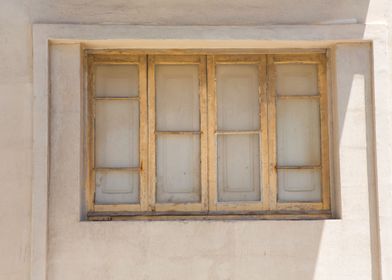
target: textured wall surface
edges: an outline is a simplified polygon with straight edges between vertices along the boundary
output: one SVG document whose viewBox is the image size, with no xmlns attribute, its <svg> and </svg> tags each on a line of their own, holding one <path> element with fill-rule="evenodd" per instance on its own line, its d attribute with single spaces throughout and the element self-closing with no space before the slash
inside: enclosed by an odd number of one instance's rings
<svg viewBox="0 0 392 280">
<path fill-rule="evenodd" d="M 253 222 L 177 222 L 93 223 L 79 222 L 79 189 L 63 188 L 79 180 L 78 166 L 74 166 L 75 156 L 66 151 L 80 152 L 77 142 L 80 112 L 72 108 L 53 109 L 51 115 L 54 134 L 50 138 L 55 144 L 51 157 L 61 161 L 52 161 L 49 226 L 49 280 L 84 279 L 249 279 L 286 279 L 372 279 L 372 262 L 372 237 L 376 226 L 370 222 L 369 202 L 373 199 L 368 190 L 376 180 L 379 186 L 381 259 L 385 276 L 392 276 L 392 237 L 392 189 L 392 173 L 386 162 L 390 159 L 391 141 L 384 141 L 390 136 L 387 132 L 391 127 L 387 104 L 376 103 L 376 116 L 386 121 L 376 125 L 376 134 L 385 136 L 383 141 L 377 141 L 378 180 L 367 168 L 371 146 L 368 139 L 373 128 L 369 123 L 370 81 L 371 58 L 364 58 L 368 52 L 362 49 L 353 50 L 346 46 L 336 52 L 341 59 L 339 80 L 342 90 L 337 98 L 336 118 L 340 148 L 338 152 L 341 176 L 342 220 L 303 222 L 263 221 Z M 0 188 L 3 194 L 0 198 L 0 280 L 25 280 L 30 278 L 30 230 L 31 226 L 32 162 L 32 23 L 74 23 L 156 25 L 257 25 L 347 23 L 392 24 L 390 0 L 360 0 L 306 1 L 208 0 L 194 1 L 166 0 L 161 1 L 89 0 L 0 0 Z M 67 57 L 77 50 L 71 47 L 56 46 L 53 53 L 64 65 L 54 58 L 51 65 L 59 75 L 64 74 L 77 63 Z M 392 74 L 384 61 L 375 61 L 375 70 L 392 79 Z M 69 90 L 57 83 L 59 93 Z M 75 96 L 69 95 L 67 100 L 74 101 Z M 392 50 L 392 38 L 388 48 Z M 61 101 L 53 99 L 53 105 Z"/>
</svg>

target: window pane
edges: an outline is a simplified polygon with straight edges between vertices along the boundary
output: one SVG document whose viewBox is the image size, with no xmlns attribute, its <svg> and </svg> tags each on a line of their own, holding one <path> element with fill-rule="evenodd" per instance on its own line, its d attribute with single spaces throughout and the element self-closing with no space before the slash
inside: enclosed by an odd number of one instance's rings
<svg viewBox="0 0 392 280">
<path fill-rule="evenodd" d="M 260 186 L 260 174 L 259 141 L 259 135 L 218 135 L 218 201 L 224 202 L 235 201 L 260 201 L 261 197 Z"/>
<path fill-rule="evenodd" d="M 283 99 L 277 100 L 277 147 L 278 165 L 282 166 L 295 165 L 293 166 L 312 165 L 316 165 L 320 164 L 320 128 L 319 105 L 319 101 L 310 99 Z"/>
<path fill-rule="evenodd" d="M 321 178 L 319 169 L 314 170 L 312 169 L 289 169 L 285 170 L 278 170 L 278 183 L 279 187 L 278 194 L 278 200 L 281 202 L 291 202 L 295 201 L 302 202 L 316 202 L 321 201 Z"/>
<path fill-rule="evenodd" d="M 138 66 L 134 65 L 98 65 L 96 68 L 96 97 L 131 97 L 138 96 Z"/>
<path fill-rule="evenodd" d="M 96 185 L 95 202 L 98 204 L 124 204 L 139 203 L 139 173 L 118 172 L 114 171 L 112 172 L 96 172 Z"/>
<path fill-rule="evenodd" d="M 109 100 L 96 100 L 96 124 L 95 147 L 95 167 L 139 167 L 139 108 L 138 101 L 134 100 L 119 101 Z"/>
<path fill-rule="evenodd" d="M 276 85 L 277 95 L 318 95 L 317 80 L 317 64 L 281 64 L 276 66 L 276 70 L 277 78 Z"/>
<path fill-rule="evenodd" d="M 201 197 L 200 190 L 200 135 L 159 135 L 157 138 L 157 202 L 199 202 Z"/>
<path fill-rule="evenodd" d="M 156 126 L 157 130 L 166 131 L 195 131 L 199 130 L 199 88 L 198 65 L 156 65 Z"/>
<path fill-rule="evenodd" d="M 257 65 L 217 65 L 216 72 L 218 126 L 218 130 L 259 130 L 259 74 Z"/>
</svg>

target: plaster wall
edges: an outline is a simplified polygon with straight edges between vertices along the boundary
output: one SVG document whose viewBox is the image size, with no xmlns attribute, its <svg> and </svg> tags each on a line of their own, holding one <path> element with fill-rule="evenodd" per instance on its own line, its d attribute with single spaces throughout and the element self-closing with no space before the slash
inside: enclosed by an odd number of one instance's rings
<svg viewBox="0 0 392 280">
<path fill-rule="evenodd" d="M 346 79 L 341 80 L 341 86 L 347 89 L 336 98 L 337 142 L 341 144 L 337 152 L 340 178 L 341 220 L 302 222 L 265 221 L 253 222 L 195 222 L 79 223 L 79 192 L 60 187 L 78 181 L 77 167 L 68 163 L 75 158 L 64 151 L 70 148 L 77 152 L 81 149 L 78 141 L 80 105 L 76 96 L 67 96 L 72 107 L 51 111 L 51 125 L 65 130 L 55 129 L 51 139 L 56 145 L 51 157 L 63 158 L 64 162 L 53 161 L 51 177 L 53 195 L 49 195 L 50 215 L 48 279 L 180 279 L 250 279 L 287 279 L 378 279 L 376 254 L 372 244 L 378 225 L 372 222 L 369 204 L 379 205 L 382 272 L 385 280 L 392 278 L 392 211 L 391 170 L 386 163 L 390 160 L 391 134 L 390 101 L 376 103 L 376 112 L 369 112 L 371 91 L 369 86 L 371 58 L 363 58 L 369 53 L 360 48 L 353 52 L 349 46 L 344 46 L 335 53 L 347 62 L 336 66 L 341 72 L 336 78 L 352 74 L 349 84 Z M 30 279 L 31 219 L 33 122 L 32 114 L 32 23 L 77 23 L 155 25 L 241 25 L 359 23 L 392 25 L 391 14 L 387 0 L 307 1 L 239 1 L 180 1 L 176 0 L 152 1 L 98 1 L 0 0 L 0 174 L 2 195 L 0 199 L 0 279 Z M 77 46 L 58 46 L 53 49 L 53 57 L 65 62 L 64 67 L 54 58 L 51 65 L 61 74 L 77 65 L 69 54 L 77 52 Z M 372 129 L 376 130 L 377 174 L 368 169 L 370 158 Z M 392 79 L 392 74 L 385 61 L 375 60 L 375 71 Z M 373 129 L 370 120 L 373 113 L 381 120 Z M 379 189 L 378 198 L 368 194 L 377 184 Z M 377 84 L 380 89 L 389 90 L 389 84 Z M 390 38 L 387 49 L 389 58 L 392 42 Z M 65 169 L 74 175 L 65 178 Z M 348 94 L 354 84 L 356 94 Z M 58 92 L 69 91 L 59 85 Z M 72 141 L 66 147 L 65 139 Z"/>
</svg>

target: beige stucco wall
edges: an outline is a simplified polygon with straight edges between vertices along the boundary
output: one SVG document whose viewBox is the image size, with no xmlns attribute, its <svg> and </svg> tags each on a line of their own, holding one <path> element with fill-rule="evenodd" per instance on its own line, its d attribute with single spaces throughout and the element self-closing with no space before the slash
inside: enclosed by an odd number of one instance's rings
<svg viewBox="0 0 392 280">
<path fill-rule="evenodd" d="M 79 222 L 80 196 L 78 181 L 79 168 L 73 164 L 78 154 L 65 151 L 80 151 L 78 139 L 79 113 L 74 107 L 59 110 L 55 108 L 51 113 L 51 127 L 57 128 L 51 136 L 53 144 L 49 204 L 48 279 L 286 279 L 376 279 L 379 265 L 377 243 L 379 234 L 381 247 L 381 266 L 384 279 L 392 279 L 392 190 L 392 173 L 386 162 L 391 160 L 392 135 L 386 131 L 391 127 L 389 100 L 383 104 L 378 101 L 375 113 L 371 109 L 371 60 L 365 47 L 353 50 L 350 46 L 342 46 L 337 51 L 339 75 L 335 79 L 342 89 L 335 99 L 335 135 L 337 172 L 340 179 L 338 193 L 341 199 L 341 220 L 288 222 L 283 221 L 221 222 L 123 222 L 95 223 Z M 32 23 L 75 23 L 155 25 L 245 25 L 345 23 L 387 24 L 392 22 L 388 1 L 296 1 L 281 0 L 275 1 L 97 1 L 1 0 L 0 5 L 0 186 L 3 194 L 0 198 L 0 279 L 30 279 L 31 221 L 33 123 Z M 80 48 L 71 46 L 56 46 L 52 54 L 58 58 L 66 58 Z M 385 60 L 375 59 L 375 72 L 392 80 L 392 74 Z M 61 67 L 76 67 L 72 54 Z M 374 205 L 380 216 L 379 221 L 372 219 L 375 210 L 369 206 Z M 378 163 L 377 178 L 372 170 L 373 160 Z M 376 130 L 377 147 L 372 146 L 373 130 Z M 379 90 L 390 90 L 389 85 L 377 84 Z M 378 122 L 374 128 L 371 121 L 373 112 Z M 377 198 L 372 194 L 377 185 L 379 191 Z M 377 150 L 377 159 L 372 158 L 373 148 Z M 392 46 L 392 39 L 389 40 L 388 56 Z M 69 95 L 70 100 L 77 100 L 77 96 Z M 74 175 L 64 177 L 64 171 Z M 59 84 L 58 92 L 64 91 Z"/>
</svg>

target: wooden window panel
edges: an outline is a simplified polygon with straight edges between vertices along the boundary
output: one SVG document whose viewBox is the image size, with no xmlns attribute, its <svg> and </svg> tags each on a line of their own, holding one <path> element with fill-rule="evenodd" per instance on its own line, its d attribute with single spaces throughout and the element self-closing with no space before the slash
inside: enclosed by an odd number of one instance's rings
<svg viewBox="0 0 392 280">
<path fill-rule="evenodd" d="M 206 67 L 205 56 L 176 56 L 149 56 L 148 63 L 148 67 L 149 111 L 149 177 L 150 181 L 149 186 L 149 210 L 157 212 L 182 212 L 186 211 L 197 212 L 206 212 L 208 195 L 207 188 L 207 128 L 206 87 Z M 196 124 L 192 123 L 190 128 L 183 119 L 178 119 L 180 126 L 173 129 L 173 124 L 169 118 L 165 125 L 157 114 L 157 82 L 157 67 L 162 65 L 177 66 L 185 65 L 183 66 L 193 65 L 197 66 L 198 76 L 198 85 L 199 89 L 198 96 L 198 108 L 199 122 Z M 179 182 L 173 181 L 176 178 L 169 178 L 168 181 L 178 186 L 177 190 L 171 190 L 174 202 L 170 201 L 170 191 L 166 190 L 158 192 L 158 188 L 163 188 L 163 184 L 158 184 L 157 176 L 159 171 L 157 167 L 162 166 L 156 157 L 163 156 L 159 149 L 159 144 L 163 145 L 162 138 L 168 141 L 174 137 L 180 139 L 198 139 L 200 161 L 199 180 L 200 197 L 197 202 L 193 199 L 187 201 L 185 194 L 181 195 L 182 186 L 178 185 L 184 182 L 179 178 Z M 185 168 L 178 165 L 182 162 L 168 162 L 163 166 L 173 172 L 177 172 L 175 168 Z M 173 153 L 174 146 L 167 146 L 171 142 L 166 142 L 166 147 Z M 193 171 L 192 170 L 184 169 L 182 173 L 188 173 Z M 186 146 L 177 147 L 180 149 L 186 149 L 192 146 Z M 178 160 L 182 161 L 187 160 L 183 158 Z M 174 165 L 174 167 L 167 166 Z"/>
<path fill-rule="evenodd" d="M 89 91 L 88 102 L 88 174 L 89 181 L 87 194 L 88 206 L 88 211 L 106 212 L 147 211 L 147 171 L 146 167 L 147 159 L 147 96 L 146 73 L 146 56 L 119 56 L 97 55 L 88 55 L 88 91 Z M 129 107 L 131 115 L 133 109 L 138 108 L 138 118 L 139 138 L 132 141 L 138 141 L 138 147 L 136 151 L 133 151 L 133 162 L 126 162 L 125 158 L 121 158 L 121 151 L 114 152 L 120 160 L 114 162 L 97 154 L 96 149 L 97 141 L 96 137 L 97 121 L 97 106 L 102 107 L 101 111 L 104 110 L 103 104 L 108 105 L 113 109 L 106 109 L 106 113 L 119 114 L 119 108 Z M 115 79 L 118 77 L 111 77 L 114 81 L 108 80 L 105 85 L 99 80 L 97 84 L 97 71 L 105 72 L 100 76 L 111 75 L 110 73 L 114 68 L 115 75 L 117 70 L 122 68 L 117 66 L 129 66 L 138 66 L 136 67 L 128 67 L 137 74 L 138 82 L 136 86 L 131 74 L 128 82 L 125 78 L 121 81 Z M 111 182 L 110 187 L 119 187 L 120 189 L 113 189 L 112 202 L 104 203 L 97 202 L 97 186 L 96 177 L 101 177 L 104 187 L 107 182 Z M 123 181 L 127 180 L 136 184 L 130 187 L 136 192 L 137 198 L 133 197 L 127 200 L 121 197 L 122 193 L 126 197 L 130 193 L 121 189 Z M 125 87 L 130 87 L 130 91 L 127 95 L 118 84 L 126 83 Z M 104 95 L 100 89 L 106 86 L 114 90 Z M 114 65 L 112 70 L 106 72 L 105 68 L 109 68 Z M 124 118 L 120 115 L 113 119 Z M 115 109 L 112 104 L 117 104 Z M 139 189 L 134 190 L 135 186 Z"/>
<path fill-rule="evenodd" d="M 209 104 L 208 108 L 209 112 L 208 116 L 209 118 L 209 211 L 238 211 L 242 212 L 247 211 L 260 211 L 268 209 L 268 172 L 267 115 L 267 108 L 265 87 L 266 69 L 266 57 L 263 55 L 218 55 L 214 56 L 208 56 L 208 100 Z M 258 137 L 258 148 L 259 153 L 258 157 L 259 179 L 258 185 L 260 194 L 260 198 L 256 201 L 232 201 L 230 201 L 235 199 L 228 199 L 225 201 L 219 201 L 218 184 L 218 139 L 223 136 L 246 136 L 250 137 L 254 136 Z M 216 82 L 217 78 L 216 73 L 216 69 L 218 65 L 255 65 L 257 68 L 259 85 L 258 86 L 258 108 L 259 118 L 257 126 L 250 129 L 220 129 L 218 126 L 217 112 L 218 113 L 217 87 Z"/>
<path fill-rule="evenodd" d="M 328 119 L 326 83 L 326 60 L 324 54 L 312 54 L 308 55 L 270 55 L 268 58 L 268 95 L 269 117 L 269 142 L 270 168 L 269 172 L 270 176 L 270 204 L 271 210 L 291 210 L 295 211 L 318 210 L 330 210 L 329 162 Z M 277 162 L 277 125 L 277 113 L 276 109 L 278 99 L 283 100 L 315 100 L 319 101 L 320 139 L 320 163 L 311 165 L 299 164 L 291 164 L 283 166 L 278 166 Z M 278 169 L 288 173 L 305 170 L 301 172 L 312 172 L 312 170 L 320 170 L 320 181 L 321 185 L 320 196 L 320 201 L 314 202 L 301 201 L 279 202 L 278 197 Z M 277 69 L 276 65 L 293 65 L 291 64 L 302 65 L 315 65 L 317 72 L 317 93 L 311 91 L 305 95 L 299 93 L 289 94 L 286 93 L 278 96 L 277 91 L 277 79 L 276 75 Z"/>
</svg>

